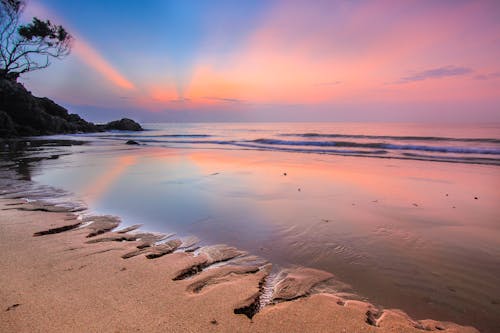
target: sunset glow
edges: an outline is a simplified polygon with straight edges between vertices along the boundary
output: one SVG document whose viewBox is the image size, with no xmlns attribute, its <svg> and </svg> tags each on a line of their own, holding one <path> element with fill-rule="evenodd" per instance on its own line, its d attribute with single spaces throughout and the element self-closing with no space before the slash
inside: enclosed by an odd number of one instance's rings
<svg viewBox="0 0 500 333">
<path fill-rule="evenodd" d="M 67 25 L 75 36 L 74 53 L 79 60 L 60 63 L 61 69 L 77 68 L 82 63 L 90 69 L 76 82 L 72 81 L 72 90 L 61 94 L 59 78 L 54 74 L 49 84 L 39 85 L 42 75 L 35 72 L 28 81 L 43 94 L 49 94 L 91 117 L 97 117 L 89 110 L 104 106 L 108 109 L 125 111 L 139 119 L 154 120 L 217 120 L 222 115 L 231 120 L 285 120 L 289 119 L 326 120 L 429 120 L 500 121 L 498 110 L 500 91 L 500 24 L 498 20 L 499 3 L 495 1 L 465 1 L 445 2 L 425 1 L 317 2 L 313 5 L 305 1 L 275 1 L 202 4 L 196 1 L 172 2 L 153 1 L 146 4 L 109 4 L 98 10 L 98 1 L 91 1 L 72 5 L 56 0 L 43 0 L 35 7 Z M 87 19 L 96 23 L 89 26 Z M 48 70 L 43 77 L 51 76 Z"/>
</svg>

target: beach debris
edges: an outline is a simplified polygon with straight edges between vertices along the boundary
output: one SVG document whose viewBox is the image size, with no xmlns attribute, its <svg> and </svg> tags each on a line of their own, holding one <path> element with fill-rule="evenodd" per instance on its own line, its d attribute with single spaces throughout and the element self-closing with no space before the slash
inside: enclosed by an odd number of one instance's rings
<svg viewBox="0 0 500 333">
<path fill-rule="evenodd" d="M 298 188 L 299 193 L 301 190 L 301 188 Z"/>
<path fill-rule="evenodd" d="M 70 224 L 58 227 L 52 228 L 34 233 L 33 235 L 34 237 L 47 235 L 60 233 L 63 232 L 67 231 L 72 230 L 79 227 L 82 223 L 81 222 L 77 222 L 77 223 Z"/>
<path fill-rule="evenodd" d="M 219 175 L 219 172 L 215 172 L 210 175 L 212 176 Z"/>
<path fill-rule="evenodd" d="M 287 173 L 285 172 L 284 171 L 283 176 L 287 176 Z"/>
<path fill-rule="evenodd" d="M 213 325 L 218 325 L 218 324 L 217 320 L 213 319 L 209 322 Z"/>
<path fill-rule="evenodd" d="M 136 141 L 132 140 L 127 140 L 125 144 L 130 145 L 138 145 L 140 144 Z"/>
<path fill-rule="evenodd" d="M 5 311 L 8 312 L 6 311 L 10 311 L 21 305 L 22 304 L 16 303 L 12 305 L 8 307 L 7 307 Z"/>
<path fill-rule="evenodd" d="M 87 238 L 93 237 L 103 233 L 111 231 L 119 225 L 121 221 L 119 217 L 108 215 L 101 216 L 92 216 L 83 218 L 81 222 L 91 222 L 85 227 L 91 230 L 87 236 Z"/>
<path fill-rule="evenodd" d="M 411 204 L 415 207 L 416 207 L 420 206 L 416 203 Z"/>
<path fill-rule="evenodd" d="M 477 195 L 476 197 L 474 197 L 475 200 L 479 200 L 478 199 Z"/>
</svg>

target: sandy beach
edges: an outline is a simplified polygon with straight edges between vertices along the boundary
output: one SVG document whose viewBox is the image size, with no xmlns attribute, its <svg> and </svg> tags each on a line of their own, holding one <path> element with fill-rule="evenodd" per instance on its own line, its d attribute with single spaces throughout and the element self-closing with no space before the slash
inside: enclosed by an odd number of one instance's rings
<svg viewBox="0 0 500 333">
<path fill-rule="evenodd" d="M 384 310 L 364 302 L 344 299 L 338 295 L 322 293 L 308 295 L 314 286 L 332 277 L 329 273 L 303 268 L 292 271 L 275 287 L 272 302 L 249 319 L 245 314 L 235 314 L 235 309 L 244 309 L 252 304 L 262 292 L 258 285 L 267 277 L 269 264 L 252 268 L 242 260 L 230 261 L 247 255 L 234 248 L 208 246 L 194 251 L 178 251 L 148 259 L 145 254 L 157 253 L 167 245 L 182 247 L 181 242 L 167 242 L 163 245 L 145 244 L 140 239 L 124 241 L 135 232 L 104 232 L 115 225 L 116 219 L 91 217 L 85 222 L 60 207 L 3 198 L 0 202 L 0 306 L 0 332 L 193 332 L 387 332 L 420 332 L 424 329 L 448 332 L 478 332 L 473 328 L 426 320 L 416 321 L 397 310 Z M 142 247 L 141 254 L 126 260 L 122 256 L 137 250 L 138 246 Z M 204 262 L 205 266 L 200 273 L 193 269 Z M 219 260 L 226 263 L 215 267 L 211 264 Z M 178 280 L 173 279 L 190 274 L 189 278 Z"/>
</svg>

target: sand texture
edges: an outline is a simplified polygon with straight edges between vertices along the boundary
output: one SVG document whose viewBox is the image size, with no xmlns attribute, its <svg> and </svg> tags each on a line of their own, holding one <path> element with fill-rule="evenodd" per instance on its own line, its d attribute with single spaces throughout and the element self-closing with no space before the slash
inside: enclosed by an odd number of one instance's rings
<svg viewBox="0 0 500 333">
<path fill-rule="evenodd" d="M 18 199 L 0 199 L 0 332 L 422 332 L 426 330 L 445 332 L 478 332 L 474 328 L 429 320 L 414 321 L 401 311 L 384 309 L 359 300 L 349 299 L 330 293 L 317 292 L 319 286 L 333 278 L 332 274 L 307 268 L 290 269 L 271 275 L 271 264 L 233 247 L 222 245 L 208 246 L 197 248 L 197 239 L 177 239 L 174 235 L 150 234 L 136 230 L 138 226 L 120 230 L 118 217 L 87 217 L 79 220 L 73 212 L 41 203 L 26 204 Z M 271 277 L 275 282 L 270 291 L 268 284 Z M 262 298 L 267 291 L 267 300 Z"/>
</svg>

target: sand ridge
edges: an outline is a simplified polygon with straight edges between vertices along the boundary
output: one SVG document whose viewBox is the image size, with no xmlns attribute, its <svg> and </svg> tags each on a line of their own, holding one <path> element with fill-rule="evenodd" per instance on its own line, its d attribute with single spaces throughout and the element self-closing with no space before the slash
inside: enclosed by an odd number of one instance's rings
<svg viewBox="0 0 500 333">
<path fill-rule="evenodd" d="M 235 248 L 219 245 L 197 248 L 195 241 L 189 240 L 188 244 L 169 235 L 148 236 L 136 230 L 113 231 L 119 224 L 119 219 L 114 217 L 99 217 L 79 219 L 72 212 L 41 203 L 28 205 L 18 199 L 0 199 L 0 331 L 5 332 L 259 332 L 422 332 L 427 329 L 448 332 L 478 332 L 473 328 L 429 320 L 415 321 L 399 310 L 383 310 L 366 302 L 350 299 L 329 293 L 314 292 L 314 288 L 330 278 L 331 274 L 307 268 L 298 268 L 280 272 L 266 306 L 259 309 L 260 299 L 271 270 L 270 264 Z M 138 255 L 122 257 L 134 251 L 139 251 Z"/>
</svg>

